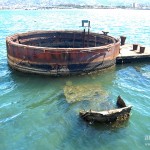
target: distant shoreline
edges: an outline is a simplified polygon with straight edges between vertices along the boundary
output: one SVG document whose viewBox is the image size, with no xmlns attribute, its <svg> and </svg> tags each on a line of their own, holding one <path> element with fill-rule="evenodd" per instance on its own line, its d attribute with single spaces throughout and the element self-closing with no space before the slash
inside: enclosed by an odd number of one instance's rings
<svg viewBox="0 0 150 150">
<path fill-rule="evenodd" d="M 69 7 L 63 8 L 58 8 L 60 7 L 56 8 L 47 8 L 42 7 L 38 8 L 0 8 L 0 10 L 46 10 L 61 9 L 71 9 L 69 10 L 74 9 L 81 9 L 79 10 L 84 9 L 115 9 L 130 10 L 150 10 L 150 8 L 114 8 L 110 7 L 106 8 L 74 8 L 76 7 L 72 8 L 67 8 Z"/>
<path fill-rule="evenodd" d="M 11 10 L 9 9 L 14 10 L 20 9 L 23 10 L 42 10 L 57 9 L 120 9 L 135 10 L 150 10 L 150 6 L 144 7 L 139 7 L 123 6 L 107 6 L 99 5 L 101 6 L 85 5 L 81 6 L 83 5 L 59 5 L 57 6 L 29 6 L 31 7 L 22 6 L 14 7 L 16 6 L 9 7 L 11 6 L 2 6 L 1 5 L 0 10 Z"/>
</svg>

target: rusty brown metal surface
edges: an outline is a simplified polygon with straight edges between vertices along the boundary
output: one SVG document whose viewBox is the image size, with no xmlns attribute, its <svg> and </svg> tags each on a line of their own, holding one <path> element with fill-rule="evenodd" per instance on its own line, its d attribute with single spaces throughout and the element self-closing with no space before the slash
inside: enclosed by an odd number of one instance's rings
<svg viewBox="0 0 150 150">
<path fill-rule="evenodd" d="M 111 66 L 115 64 L 116 58 L 118 56 L 120 47 L 120 41 L 110 36 L 102 34 L 95 33 L 85 34 L 83 38 L 83 32 L 79 31 L 34 31 L 36 32 L 31 32 L 13 35 L 6 38 L 8 62 L 11 67 L 20 71 L 32 73 L 52 75 L 76 74 L 85 72 L 89 72 L 106 68 Z"/>
</svg>

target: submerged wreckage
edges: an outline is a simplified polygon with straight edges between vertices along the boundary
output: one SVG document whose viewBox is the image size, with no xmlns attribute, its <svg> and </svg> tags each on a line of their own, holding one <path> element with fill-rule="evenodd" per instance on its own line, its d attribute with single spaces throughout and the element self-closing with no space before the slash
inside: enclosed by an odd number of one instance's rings
<svg viewBox="0 0 150 150">
<path fill-rule="evenodd" d="M 87 121 L 90 122 L 96 122 L 105 123 L 114 122 L 118 120 L 127 120 L 129 118 L 130 114 L 130 113 L 132 106 L 126 106 L 125 102 L 124 102 L 120 96 L 119 95 L 117 101 L 117 106 L 120 108 L 111 110 L 103 111 L 99 111 L 101 112 L 89 110 L 90 111 L 80 111 L 80 113 L 79 113 L 81 117 L 82 118 Z"/>
<path fill-rule="evenodd" d="M 7 51 L 8 63 L 11 67 L 17 70 L 24 72 L 40 74 L 51 75 L 63 75 L 76 74 L 87 73 L 93 71 L 100 70 L 111 66 L 116 63 L 116 57 L 118 56 L 120 48 L 120 40 L 114 38 L 114 37 L 106 35 L 109 32 L 103 32 L 103 34 L 89 32 L 90 24 L 88 27 L 88 32 L 85 32 L 85 29 L 82 31 L 37 31 L 18 34 L 13 35 L 6 38 Z M 84 27 L 84 20 L 83 22 L 82 22 Z"/>
</svg>

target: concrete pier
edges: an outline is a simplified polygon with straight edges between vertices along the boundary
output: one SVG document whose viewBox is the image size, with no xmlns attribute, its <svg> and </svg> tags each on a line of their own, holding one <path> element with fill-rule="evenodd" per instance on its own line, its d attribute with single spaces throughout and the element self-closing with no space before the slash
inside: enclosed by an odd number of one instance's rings
<svg viewBox="0 0 150 150">
<path fill-rule="evenodd" d="M 133 50 L 133 44 L 124 44 L 126 45 L 122 45 L 120 48 L 120 53 L 117 57 L 116 60 L 116 64 L 130 63 L 135 62 L 141 62 L 148 61 L 146 62 L 150 61 L 150 47 L 145 47 L 144 53 L 141 53 L 140 51 L 140 47 L 142 47 L 141 49 L 143 48 L 142 45 L 138 44 L 137 50 Z"/>
</svg>

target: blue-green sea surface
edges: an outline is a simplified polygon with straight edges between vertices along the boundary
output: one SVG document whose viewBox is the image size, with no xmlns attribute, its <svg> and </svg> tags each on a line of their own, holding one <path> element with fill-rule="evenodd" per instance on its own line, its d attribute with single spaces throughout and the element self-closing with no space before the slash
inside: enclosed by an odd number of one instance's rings
<svg viewBox="0 0 150 150">
<path fill-rule="evenodd" d="M 63 77 L 52 77 L 26 74 L 14 71 L 7 65 L 7 55 L 5 43 L 5 38 L 10 35 L 20 32 L 25 32 L 33 30 L 81 30 L 81 20 L 86 19 L 91 21 L 91 31 L 98 32 L 105 30 L 109 31 L 109 34 L 118 37 L 124 34 L 127 38 L 126 43 L 139 43 L 145 46 L 150 46 L 150 10 L 137 10 L 105 9 L 107 10 L 99 9 L 86 9 L 82 10 L 78 9 L 62 10 L 52 9 L 54 10 L 0 10 L 0 150 L 109 150 L 113 149 L 118 150 L 130 150 L 134 149 L 141 150 L 146 150 L 150 149 L 150 62 L 131 64 L 125 64 L 116 66 L 94 74 Z M 79 111 L 82 109 L 102 110 L 106 110 L 115 107 L 116 98 L 119 94 L 124 99 L 127 105 L 133 106 L 129 120 L 122 124 L 98 125 L 100 124 L 89 124 L 83 121 L 79 116 Z"/>
</svg>

